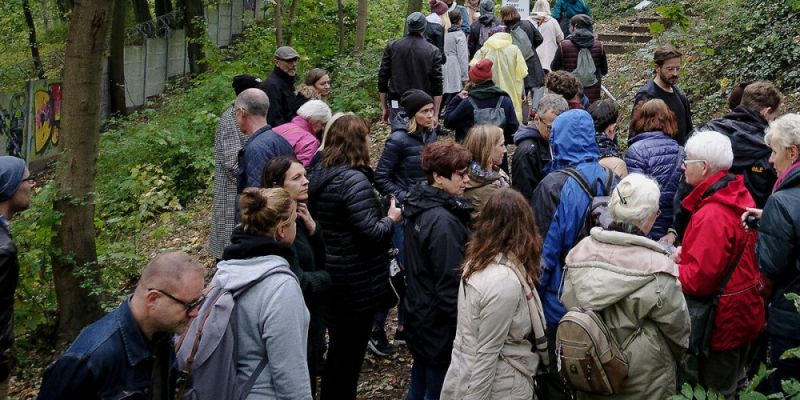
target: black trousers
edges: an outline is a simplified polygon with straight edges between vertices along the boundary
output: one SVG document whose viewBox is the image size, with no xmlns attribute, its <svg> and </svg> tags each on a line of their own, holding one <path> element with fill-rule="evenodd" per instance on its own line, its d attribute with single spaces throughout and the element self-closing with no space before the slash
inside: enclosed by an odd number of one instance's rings
<svg viewBox="0 0 800 400">
<path fill-rule="evenodd" d="M 374 312 L 358 313 L 347 313 L 342 310 L 331 315 L 328 325 L 329 342 L 328 347 L 328 354 L 322 378 L 320 400 L 356 400 L 357 385 L 371 330 Z"/>
</svg>

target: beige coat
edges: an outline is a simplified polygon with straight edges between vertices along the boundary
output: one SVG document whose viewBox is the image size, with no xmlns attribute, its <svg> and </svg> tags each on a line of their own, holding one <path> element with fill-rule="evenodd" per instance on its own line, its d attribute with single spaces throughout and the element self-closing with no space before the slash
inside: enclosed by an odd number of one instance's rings
<svg viewBox="0 0 800 400">
<path fill-rule="evenodd" d="M 475 175 L 470 169 L 469 178 L 463 197 L 467 198 L 471 202 L 473 209 L 471 213 L 471 221 L 474 222 L 479 214 L 481 207 L 495 191 L 501 188 L 510 186 L 510 179 L 506 173 L 501 169 L 497 168 L 493 173 L 483 176 Z"/>
<path fill-rule="evenodd" d="M 624 344 L 630 337 L 630 343 L 622 349 L 629 362 L 629 375 L 624 382 L 619 394 L 612 396 L 590 396 L 584 393 L 579 393 L 578 399 L 665 399 L 676 392 L 676 364 L 688 347 L 690 325 L 688 311 L 677 276 L 679 270 L 659 244 L 642 236 L 593 228 L 589 237 L 585 238 L 572 249 L 566 258 L 562 303 L 568 308 L 577 307 L 598 311 L 619 344 Z"/>
<path fill-rule="evenodd" d="M 531 319 L 522 285 L 509 265 L 499 263 L 502 255 L 498 255 L 493 263 L 483 270 L 473 274 L 466 283 L 462 282 L 459 289 L 457 330 L 453 346 L 451 362 L 445 378 L 440 400 L 510 399 L 530 400 L 534 398 L 532 377 L 539 366 L 539 356 L 531 351 L 532 345 L 527 339 L 532 329 Z M 518 369 L 526 369 L 524 373 Z"/>
</svg>

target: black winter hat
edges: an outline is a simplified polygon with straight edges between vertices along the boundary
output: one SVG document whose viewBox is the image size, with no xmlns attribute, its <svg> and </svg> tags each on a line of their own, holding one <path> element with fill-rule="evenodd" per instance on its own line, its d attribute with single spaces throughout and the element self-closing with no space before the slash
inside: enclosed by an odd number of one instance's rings
<svg viewBox="0 0 800 400">
<path fill-rule="evenodd" d="M 238 75 L 233 78 L 232 86 L 237 96 L 246 89 L 255 88 L 261 83 L 261 79 L 260 79 L 251 75 L 242 74 L 244 75 Z"/>
<path fill-rule="evenodd" d="M 433 104 L 433 98 L 424 91 L 416 89 L 410 89 L 403 94 L 401 98 L 400 103 L 409 118 L 411 118 L 422 108 L 428 104 Z"/>
</svg>

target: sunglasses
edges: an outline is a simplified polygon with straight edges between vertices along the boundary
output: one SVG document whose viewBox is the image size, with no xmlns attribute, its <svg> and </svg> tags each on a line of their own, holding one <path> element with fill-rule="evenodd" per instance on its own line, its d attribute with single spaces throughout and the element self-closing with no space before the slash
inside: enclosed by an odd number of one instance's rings
<svg viewBox="0 0 800 400">
<path fill-rule="evenodd" d="M 159 289 L 153 288 L 148 288 L 148 291 L 153 290 L 169 298 L 175 302 L 184 306 L 187 314 L 196 308 L 202 305 L 205 299 L 205 295 L 202 295 L 197 299 L 191 302 L 185 302 L 179 299 L 165 291 Z"/>
</svg>

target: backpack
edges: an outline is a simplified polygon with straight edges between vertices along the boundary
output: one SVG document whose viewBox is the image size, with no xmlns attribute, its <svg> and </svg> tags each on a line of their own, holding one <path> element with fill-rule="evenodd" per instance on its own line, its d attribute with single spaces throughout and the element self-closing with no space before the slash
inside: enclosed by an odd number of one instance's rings
<svg viewBox="0 0 800 400">
<path fill-rule="evenodd" d="M 500 96 L 495 107 L 493 108 L 479 108 L 472 98 L 468 96 L 468 99 L 473 108 L 473 116 L 474 124 L 488 124 L 503 127 L 506 122 L 506 118 L 505 111 L 502 107 L 503 96 Z"/>
<path fill-rule="evenodd" d="M 521 28 L 521 23 L 517 27 L 510 32 L 512 39 L 512 44 L 516 45 L 520 50 L 523 56 L 526 61 L 535 55 L 531 41 L 526 32 Z"/>
<path fill-rule="evenodd" d="M 556 333 L 555 349 L 556 355 L 559 359 L 559 371 L 568 386 L 573 390 L 604 395 L 611 395 L 617 393 L 628 375 L 629 365 L 627 360 L 620 347 L 604 322 L 597 314 L 590 310 L 585 310 L 578 308 L 571 308 L 559 322 Z M 639 331 L 638 328 L 623 344 L 622 348 L 626 347 Z"/>
<path fill-rule="evenodd" d="M 615 176 L 612 170 L 602 167 L 606 172 L 606 179 L 603 185 L 603 194 L 597 194 L 594 190 L 594 185 L 590 185 L 579 171 L 573 167 L 568 167 L 559 171 L 573 178 L 578 183 L 581 188 L 589 197 L 590 201 L 586 211 L 584 221 L 580 229 L 576 232 L 576 236 L 573 243 L 577 244 L 580 240 L 589 235 L 589 231 L 594 227 L 600 227 L 607 228 L 613 220 L 608 209 L 608 205 L 610 198 L 610 193 L 614 185 L 614 180 Z"/>
<path fill-rule="evenodd" d="M 250 377 L 245 381 L 237 377 L 236 359 L 237 349 L 236 331 L 238 330 L 234 312 L 236 304 L 236 298 L 254 285 L 272 275 L 284 273 L 294 276 L 288 267 L 277 267 L 269 271 L 262 277 L 235 291 L 230 291 L 220 286 L 212 284 L 198 313 L 178 342 L 176 354 L 178 371 L 177 392 L 176 399 L 187 400 L 213 399 L 218 400 L 243 400 L 250 392 L 253 385 L 268 363 L 268 356 L 261 360 Z"/>
<path fill-rule="evenodd" d="M 578 53 L 576 68 L 572 72 L 579 81 L 583 87 L 587 87 L 595 85 L 598 82 L 596 74 L 596 67 L 589 48 L 581 48 Z"/>
</svg>

